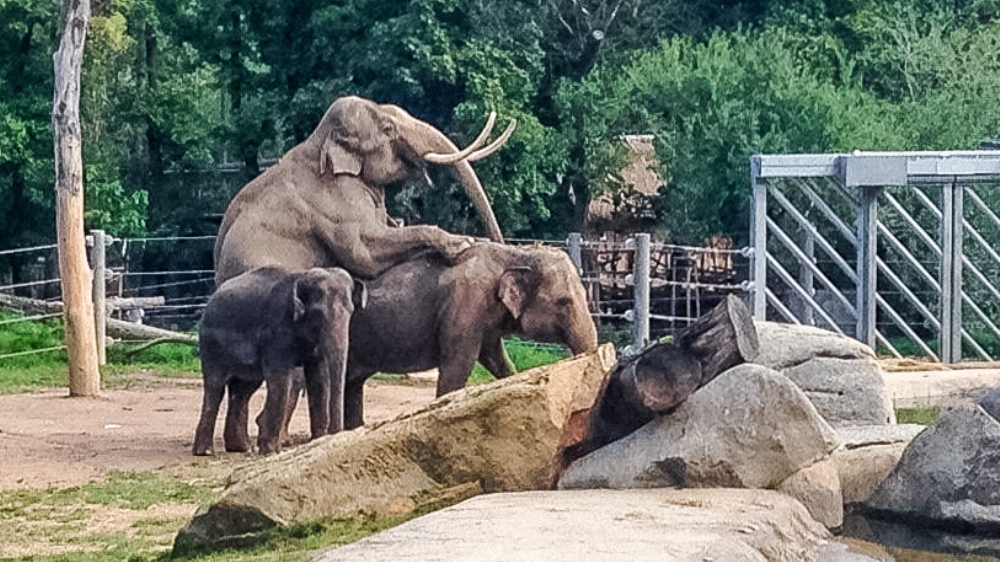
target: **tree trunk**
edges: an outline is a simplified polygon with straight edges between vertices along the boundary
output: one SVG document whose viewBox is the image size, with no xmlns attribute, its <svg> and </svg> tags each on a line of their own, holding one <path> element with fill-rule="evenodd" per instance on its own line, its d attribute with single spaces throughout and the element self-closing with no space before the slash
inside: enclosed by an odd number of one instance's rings
<svg viewBox="0 0 1000 562">
<path fill-rule="evenodd" d="M 626 436 L 659 415 L 668 414 L 687 399 L 689 395 L 732 367 L 756 358 L 760 346 L 750 310 L 740 298 L 729 294 L 721 303 L 676 335 L 673 342 L 650 345 L 639 354 L 619 362 L 608 376 L 590 414 L 586 435 L 577 443 L 566 448 L 563 459 L 566 464 L 604 445 Z"/>
<path fill-rule="evenodd" d="M 84 205 L 81 125 L 79 115 L 80 77 L 86 33 L 90 16 L 90 0 L 64 0 L 61 10 L 61 38 L 59 48 L 54 55 L 54 78 L 53 125 L 55 153 L 57 241 L 63 298 L 66 305 L 63 312 L 65 337 L 69 360 L 69 396 L 95 396 L 100 389 L 100 374 L 98 366 L 92 295 L 92 275 L 86 260 L 83 213 Z"/>
</svg>

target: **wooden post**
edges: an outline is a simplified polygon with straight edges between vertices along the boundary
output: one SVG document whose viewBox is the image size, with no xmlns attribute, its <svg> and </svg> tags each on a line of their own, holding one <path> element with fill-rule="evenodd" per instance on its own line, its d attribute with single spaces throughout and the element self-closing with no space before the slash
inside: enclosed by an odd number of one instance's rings
<svg viewBox="0 0 1000 562">
<path fill-rule="evenodd" d="M 54 92 L 52 122 L 54 135 L 57 238 L 60 276 L 65 307 L 63 313 L 65 337 L 69 359 L 69 396 L 95 396 L 101 387 L 94 324 L 91 274 L 86 257 L 83 214 L 84 207 L 81 123 L 79 117 L 80 77 L 86 33 L 90 16 L 90 0 L 64 0 L 60 11 L 61 35 L 59 48 L 53 56 L 54 68 Z"/>
<path fill-rule="evenodd" d="M 106 296 L 106 250 L 107 240 L 104 230 L 94 230 L 90 232 L 93 244 L 91 254 L 91 264 L 94 276 L 93 289 L 94 316 L 95 322 L 95 337 L 97 346 L 98 364 L 102 365 L 106 364 L 106 321 L 107 317 Z"/>
</svg>

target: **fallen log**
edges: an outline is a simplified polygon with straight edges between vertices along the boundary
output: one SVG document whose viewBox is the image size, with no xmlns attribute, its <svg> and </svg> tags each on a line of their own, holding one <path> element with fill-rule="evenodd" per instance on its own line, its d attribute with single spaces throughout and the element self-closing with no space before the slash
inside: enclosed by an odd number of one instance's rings
<svg viewBox="0 0 1000 562">
<path fill-rule="evenodd" d="M 111 318 L 107 318 L 107 334 L 111 337 L 121 339 L 144 340 L 155 340 L 169 338 L 179 341 L 197 343 L 197 336 L 190 334 L 186 334 Z M 0 308 L 17 311 L 27 315 L 61 313 L 63 309 L 63 303 L 59 301 L 44 301 L 0 293 Z"/>
<path fill-rule="evenodd" d="M 565 465 L 605 445 L 628 435 L 657 416 L 669 413 L 682 403 L 697 389 L 732 367 L 752 360 L 758 355 L 759 345 L 751 313 L 744 302 L 736 296 L 729 295 L 721 303 L 676 335 L 672 342 L 654 343 L 638 354 L 620 361 L 606 379 L 593 408 L 588 412 L 587 429 L 578 442 L 567 447 L 563 458 Z"/>
</svg>

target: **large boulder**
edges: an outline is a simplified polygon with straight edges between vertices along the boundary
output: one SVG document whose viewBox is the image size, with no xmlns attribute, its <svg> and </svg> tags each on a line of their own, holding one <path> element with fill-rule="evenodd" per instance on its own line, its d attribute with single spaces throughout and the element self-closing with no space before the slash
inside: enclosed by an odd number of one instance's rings
<svg viewBox="0 0 1000 562">
<path fill-rule="evenodd" d="M 730 369 L 696 392 L 672 414 L 655 419 L 635 432 L 576 461 L 568 468 L 559 481 L 560 489 L 589 488 L 704 487 L 773 488 L 796 472 L 825 458 L 838 444 L 836 435 L 801 391 L 785 377 L 760 365 L 745 364 Z"/>
<path fill-rule="evenodd" d="M 986 397 L 981 404 L 970 404 L 952 409 L 910 443 L 896 467 L 874 492 L 865 505 L 875 512 L 925 523 L 985 533 L 1000 532 L 1000 421 L 990 413 L 998 397 L 994 394 Z"/>
<path fill-rule="evenodd" d="M 723 489 L 661 490 L 589 490 L 482 495 L 351 544 L 321 553 L 316 562 L 364 561 L 377 562 L 467 560 L 508 562 L 544 560 L 549 562 L 606 561 L 666 562 L 745 561 L 772 562 L 821 562 L 833 561 L 872 562 L 877 559 L 847 551 L 792 498 L 773 491 Z"/>
<path fill-rule="evenodd" d="M 798 470 L 780 483 L 776 489 L 799 500 L 807 509 L 814 519 L 829 528 L 838 528 L 842 526 L 844 518 L 844 503 L 837 466 L 831 458 L 826 458 L 811 465 Z"/>
<path fill-rule="evenodd" d="M 560 469 L 564 429 L 574 413 L 591 408 L 602 382 L 615 362 L 614 347 L 607 343 L 596 351 L 486 385 L 470 387 L 442 397 L 421 410 L 379 425 L 331 435 L 272 457 L 261 458 L 234 473 L 226 490 L 216 503 L 200 510 L 175 541 L 176 554 L 246 543 L 242 536 L 258 533 L 276 525 L 285 525 L 327 517 L 346 517 L 358 512 L 383 513 L 407 513 L 419 507 L 450 503 L 481 492 L 551 489 Z"/>
<path fill-rule="evenodd" d="M 816 406 L 826 420 L 836 427 L 895 423 L 895 414 L 881 369 L 871 348 L 854 339 L 815 327 L 762 321 L 756 321 L 760 352 L 754 362 L 781 372 L 798 385 Z"/>
<path fill-rule="evenodd" d="M 867 500 L 875 489 L 888 475 L 899 461 L 906 447 L 914 437 L 925 429 L 924 425 L 910 424 L 893 425 L 851 426 L 838 428 L 837 432 L 842 444 L 832 455 L 837 468 L 842 491 L 844 504 L 861 503 Z"/>
</svg>

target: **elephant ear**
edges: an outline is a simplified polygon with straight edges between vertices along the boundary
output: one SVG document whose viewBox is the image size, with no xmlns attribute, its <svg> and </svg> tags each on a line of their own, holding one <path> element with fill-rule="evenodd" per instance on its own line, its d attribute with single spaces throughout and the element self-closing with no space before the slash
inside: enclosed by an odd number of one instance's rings
<svg viewBox="0 0 1000 562">
<path fill-rule="evenodd" d="M 367 287 L 365 283 L 356 279 L 354 281 L 354 286 L 352 294 L 352 299 L 356 309 L 365 309 L 367 305 L 368 297 Z"/>
<path fill-rule="evenodd" d="M 332 139 L 328 139 L 321 145 L 320 156 L 320 175 L 322 176 L 326 171 L 328 167 L 333 175 L 342 174 L 346 174 L 356 176 L 360 174 L 362 166 L 362 160 L 359 155 L 348 150 L 339 143 Z"/>
<path fill-rule="evenodd" d="M 515 319 L 519 319 L 525 308 L 528 298 L 528 277 L 532 270 L 527 267 L 514 267 L 506 270 L 500 277 L 498 291 L 498 297 Z"/>
</svg>

